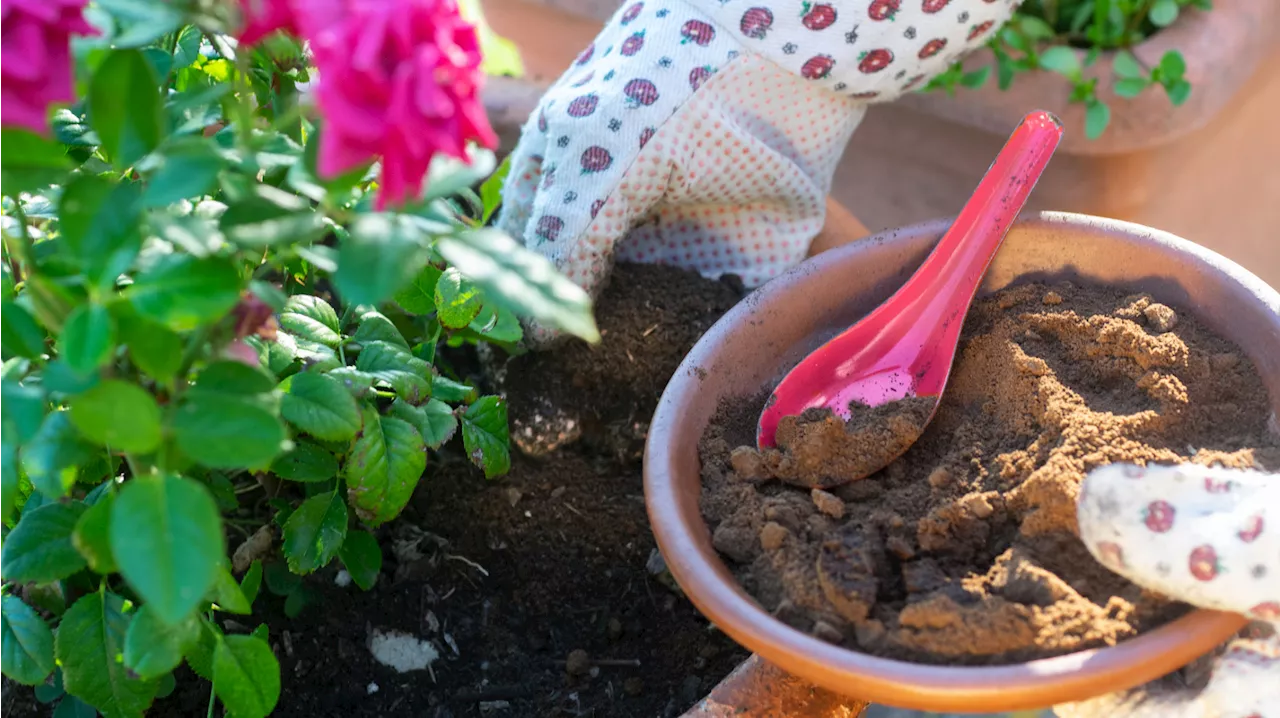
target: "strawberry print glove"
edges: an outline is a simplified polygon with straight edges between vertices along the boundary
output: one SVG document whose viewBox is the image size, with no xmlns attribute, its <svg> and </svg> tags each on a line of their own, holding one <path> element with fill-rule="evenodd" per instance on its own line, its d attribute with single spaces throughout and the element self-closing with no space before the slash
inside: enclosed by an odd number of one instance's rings
<svg viewBox="0 0 1280 718">
<path fill-rule="evenodd" d="M 825 202 L 838 160 L 870 103 L 889 101 L 922 85 L 964 53 L 982 44 L 1011 15 L 1017 0 L 628 0 L 543 98 L 523 128 L 505 185 L 499 226 L 554 262 L 570 278 L 594 296 L 615 260 L 676 264 L 715 277 L 728 272 L 740 275 L 747 287 L 756 287 L 801 260 L 824 222 Z M 555 337 L 546 328 L 530 327 L 527 337 L 534 347 Z"/>
<path fill-rule="evenodd" d="M 1118 464 L 1093 471 L 1082 485 L 1078 503 L 1079 535 L 1100 562 L 1139 585 L 1200 607 L 1239 613 L 1258 620 L 1245 637 L 1234 639 L 1212 663 L 1212 673 L 1204 680 L 1188 682 L 1185 670 L 1146 687 L 1054 708 L 1059 718 L 1280 718 L 1280 643 L 1275 634 L 1280 608 L 1280 475 L 1191 465 L 1142 467 Z"/>
</svg>

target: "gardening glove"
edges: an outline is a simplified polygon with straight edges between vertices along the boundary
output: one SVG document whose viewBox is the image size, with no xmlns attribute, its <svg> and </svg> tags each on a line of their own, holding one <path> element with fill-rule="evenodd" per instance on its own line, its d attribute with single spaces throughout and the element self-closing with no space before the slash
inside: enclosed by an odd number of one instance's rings
<svg viewBox="0 0 1280 718">
<path fill-rule="evenodd" d="M 593 296 L 615 260 L 676 264 L 712 277 L 737 273 L 748 287 L 757 286 L 802 260 L 824 221 L 825 202 L 839 158 L 870 103 L 889 101 L 922 85 L 965 52 L 984 43 L 1011 14 L 1020 0 L 629 0 L 542 99 L 523 128 L 505 185 L 499 226 L 547 258 Z M 530 327 L 528 339 L 534 347 L 555 337 L 544 327 Z"/>
<path fill-rule="evenodd" d="M 1207 682 L 1181 671 L 1138 689 L 1054 708 L 1059 718 L 1274 718 L 1280 715 L 1280 643 L 1275 632 L 1280 611 L 1280 474 L 1185 465 L 1171 467 L 1116 465 L 1094 470 L 1083 483 L 1078 500 L 1080 538 L 1103 565 L 1141 586 L 1203 608 L 1240 613 L 1257 620 L 1243 636 L 1232 641 L 1211 662 Z"/>
</svg>

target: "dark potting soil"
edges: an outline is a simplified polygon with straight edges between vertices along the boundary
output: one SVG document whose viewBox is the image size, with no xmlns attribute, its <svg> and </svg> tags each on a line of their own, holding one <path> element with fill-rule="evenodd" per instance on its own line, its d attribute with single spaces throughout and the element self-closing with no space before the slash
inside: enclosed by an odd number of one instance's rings
<svg viewBox="0 0 1280 718">
<path fill-rule="evenodd" d="M 311 600 L 295 619 L 283 615 L 284 599 L 263 590 L 252 617 L 232 617 L 228 630 L 245 631 L 264 621 L 282 668 L 282 693 L 276 717 L 389 716 L 517 718 L 562 716 L 644 718 L 680 715 L 749 654 L 717 631 L 671 586 L 669 574 L 649 570 L 655 546 L 645 512 L 640 464 L 635 449 L 666 382 L 697 338 L 742 296 L 733 282 L 715 282 L 672 268 L 619 265 L 597 305 L 597 320 L 605 337 L 598 347 L 572 341 L 550 353 L 521 356 L 496 372 L 510 401 L 512 426 L 529 426 L 530 394 L 557 416 L 579 417 L 580 441 L 535 458 L 515 455 L 509 476 L 489 482 L 467 461 L 460 445 L 433 457 L 411 503 L 402 516 L 376 532 L 384 552 L 383 572 L 370 592 L 335 585 L 336 565 L 303 581 Z M 373 660 L 367 644 L 375 631 L 400 631 L 432 643 L 440 656 L 429 669 L 401 674 Z M 210 688 L 183 667 L 175 694 L 154 704 L 152 716 L 205 716 Z M 30 701 L 31 692 L 5 685 L 5 702 Z M 50 709 L 18 708 L 13 715 L 49 715 Z"/>
<path fill-rule="evenodd" d="M 1238 349 L 1167 306 L 1107 289 L 1036 285 L 1014 288 L 977 302 L 967 320 L 952 378 L 935 418 L 912 448 L 883 470 L 861 481 L 831 486 L 820 468 L 800 483 L 828 489 L 802 488 L 769 479 L 769 461 L 758 461 L 749 445 L 764 396 L 725 404 L 702 441 L 703 507 L 717 549 L 728 558 L 743 586 L 769 611 L 800 630 L 863 652 L 924 663 L 995 664 L 1045 657 L 1116 643 L 1181 615 L 1187 607 L 1125 581 L 1096 562 L 1076 535 L 1075 499 L 1085 472 L 1108 463 L 1194 463 L 1280 469 L 1280 441 L 1266 428 L 1271 404 L 1254 368 Z M 830 431 L 816 435 L 829 444 Z"/>
</svg>

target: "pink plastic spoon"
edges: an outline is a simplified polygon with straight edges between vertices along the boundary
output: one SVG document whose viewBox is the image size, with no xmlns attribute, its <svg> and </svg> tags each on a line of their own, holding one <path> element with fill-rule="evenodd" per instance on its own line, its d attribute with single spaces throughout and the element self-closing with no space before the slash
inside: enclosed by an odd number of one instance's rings
<svg viewBox="0 0 1280 718">
<path fill-rule="evenodd" d="M 780 419 L 817 407 L 826 407 L 848 420 L 853 400 L 873 407 L 912 396 L 933 398 L 935 402 L 926 422 L 931 420 L 948 379 L 965 315 L 989 265 L 1061 140 L 1064 130 L 1059 120 L 1049 112 L 1037 111 L 1024 117 L 953 224 L 909 281 L 869 315 L 818 349 L 793 368 L 775 389 L 758 423 L 758 443 L 761 448 L 772 447 Z M 881 468 L 897 458 L 887 452 Z"/>
</svg>

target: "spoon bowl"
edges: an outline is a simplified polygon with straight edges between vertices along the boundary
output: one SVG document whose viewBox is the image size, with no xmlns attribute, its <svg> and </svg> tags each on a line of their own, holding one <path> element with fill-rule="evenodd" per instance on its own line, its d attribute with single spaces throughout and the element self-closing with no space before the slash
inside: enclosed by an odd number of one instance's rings
<svg viewBox="0 0 1280 718">
<path fill-rule="evenodd" d="M 950 228 L 910 280 L 878 308 L 804 359 L 775 388 L 758 423 L 757 442 L 761 449 L 773 447 L 780 420 L 816 408 L 827 408 L 846 421 L 851 418 L 851 405 L 874 407 L 910 397 L 932 398 L 933 404 L 917 428 L 916 436 L 932 418 L 950 373 L 964 316 L 992 260 L 1062 138 L 1063 126 L 1050 112 L 1038 111 L 1028 114 L 1009 139 Z M 892 462 L 909 447 L 914 438 L 904 442 L 880 443 L 874 457 L 859 463 L 858 476 L 840 476 L 844 482 L 864 477 Z"/>
</svg>

